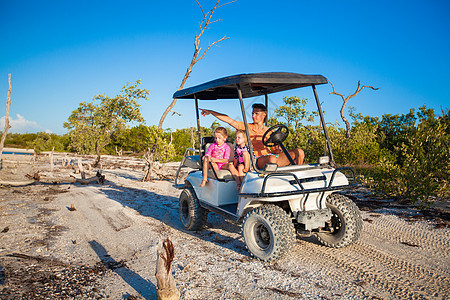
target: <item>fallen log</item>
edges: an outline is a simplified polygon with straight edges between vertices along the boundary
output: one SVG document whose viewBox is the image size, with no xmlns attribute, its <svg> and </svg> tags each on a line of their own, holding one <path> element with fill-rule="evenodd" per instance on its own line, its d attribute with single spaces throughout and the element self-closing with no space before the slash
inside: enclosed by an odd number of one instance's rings
<svg viewBox="0 0 450 300">
<path fill-rule="evenodd" d="M 90 183 L 96 182 L 102 184 L 104 184 L 105 178 L 104 174 L 103 176 L 98 170 L 96 175 L 97 176 L 95 176 L 88 178 L 77 178 L 72 175 L 69 175 L 74 178 L 75 178 L 75 183 L 85 184 L 86 185 Z"/>
<path fill-rule="evenodd" d="M 6 181 L 0 180 L 0 185 L 5 186 L 23 186 L 32 184 L 36 181 L 33 180 L 23 181 Z"/>
<path fill-rule="evenodd" d="M 34 179 L 36 181 L 40 181 L 40 175 L 38 170 L 37 173 L 36 171 L 33 175 L 27 174 L 24 176 L 31 179 Z"/>
</svg>

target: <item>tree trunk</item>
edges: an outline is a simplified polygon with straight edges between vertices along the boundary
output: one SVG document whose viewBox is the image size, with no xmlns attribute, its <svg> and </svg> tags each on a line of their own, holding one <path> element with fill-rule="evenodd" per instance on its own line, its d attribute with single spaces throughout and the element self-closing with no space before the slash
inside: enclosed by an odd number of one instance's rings
<svg viewBox="0 0 450 300">
<path fill-rule="evenodd" d="M 101 158 L 101 154 L 100 153 L 101 149 L 99 145 L 97 143 L 96 151 L 97 157 L 94 163 L 94 167 L 99 167 Z"/>
<path fill-rule="evenodd" d="M 78 166 L 80 173 L 82 179 L 86 179 L 86 177 L 84 169 L 82 163 L 81 158 L 78 158 Z"/>
<path fill-rule="evenodd" d="M 154 155 L 152 152 L 148 152 L 150 153 L 144 158 L 146 161 L 148 165 L 146 174 L 143 179 L 144 182 L 152 181 L 152 177 L 153 159 Z"/>
<path fill-rule="evenodd" d="M 341 108 L 340 113 L 341 117 L 344 122 L 346 126 L 346 138 L 348 139 L 350 137 L 351 129 L 350 123 L 348 121 L 345 117 L 344 114 L 344 110 L 347 102 L 345 100 Z"/>
<path fill-rule="evenodd" d="M 171 242 L 169 238 L 159 242 L 157 248 L 157 254 L 156 271 L 155 275 L 157 280 L 157 300 L 175 300 L 180 299 L 180 293 L 176 286 L 174 278 L 171 271 L 171 266 L 174 256 L 174 247 L 172 242 Z"/>
<path fill-rule="evenodd" d="M 55 147 L 53 145 L 52 151 L 50 155 L 50 172 L 53 172 L 54 166 L 54 157 L 53 159 L 54 151 Z"/>
<path fill-rule="evenodd" d="M 211 24 L 217 21 L 212 21 L 211 19 L 216 9 L 224 5 L 230 4 L 235 1 L 231 1 L 222 5 L 219 5 L 220 0 L 217 0 L 213 8 L 206 13 L 198 1 L 196 1 L 200 8 L 204 16 L 202 21 L 200 25 L 200 33 L 195 36 L 194 43 L 194 47 L 195 47 L 193 56 L 184 76 L 182 81 L 178 89 L 179 90 L 183 89 L 184 86 L 192 71 L 192 69 L 197 62 L 204 58 L 205 55 L 211 47 L 224 40 L 229 38 L 225 36 L 218 40 L 210 44 L 203 52 L 199 57 L 199 55 L 201 50 L 200 45 L 200 37 L 204 34 L 205 30 L 209 28 L 210 24 Z M 178 99 L 173 98 L 171 104 L 167 107 L 162 116 L 160 120 L 158 125 L 158 129 L 162 129 L 163 123 L 167 115 L 175 105 Z"/>
<path fill-rule="evenodd" d="M 8 76 L 9 90 L 8 88 L 7 101 L 6 111 L 5 120 L 5 126 L 4 131 L 1 138 L 0 143 L 0 160 L 2 155 L 4 144 L 6 137 L 8 131 L 11 127 L 9 123 L 9 113 L 11 102 L 11 75 L 9 72 Z"/>
</svg>

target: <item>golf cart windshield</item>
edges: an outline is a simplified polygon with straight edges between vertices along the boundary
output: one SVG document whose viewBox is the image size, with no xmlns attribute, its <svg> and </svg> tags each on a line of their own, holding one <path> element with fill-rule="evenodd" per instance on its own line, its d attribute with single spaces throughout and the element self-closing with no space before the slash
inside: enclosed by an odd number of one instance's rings
<svg viewBox="0 0 450 300">
<path fill-rule="evenodd" d="M 207 82 L 202 84 L 181 90 L 174 93 L 173 98 L 182 99 L 192 99 L 196 98 L 200 100 L 233 99 L 239 98 L 239 94 L 237 88 L 238 84 L 242 93 L 242 98 L 246 98 L 269 94 L 282 91 L 327 83 L 327 79 L 321 75 L 307 75 L 295 73 L 277 72 L 270 72 L 268 73 L 263 73 L 243 74 L 226 77 Z"/>
</svg>

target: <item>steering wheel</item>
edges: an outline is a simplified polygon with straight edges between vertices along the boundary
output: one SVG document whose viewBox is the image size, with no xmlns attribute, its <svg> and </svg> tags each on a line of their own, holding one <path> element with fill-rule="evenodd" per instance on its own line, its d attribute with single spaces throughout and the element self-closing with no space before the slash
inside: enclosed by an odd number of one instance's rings
<svg viewBox="0 0 450 300">
<path fill-rule="evenodd" d="M 262 141 L 265 146 L 270 147 L 280 144 L 287 138 L 289 134 L 289 130 L 287 126 L 283 124 L 278 124 L 269 128 L 264 134 L 262 138 Z M 269 136 L 266 141 L 266 137 L 270 132 L 270 136 Z"/>
</svg>

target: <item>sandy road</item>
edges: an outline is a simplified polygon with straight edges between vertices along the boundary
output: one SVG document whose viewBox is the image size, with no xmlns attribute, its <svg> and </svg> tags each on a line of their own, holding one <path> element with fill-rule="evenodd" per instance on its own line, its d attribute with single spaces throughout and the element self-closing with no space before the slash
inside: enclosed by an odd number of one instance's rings
<svg viewBox="0 0 450 300">
<path fill-rule="evenodd" d="M 136 180 L 136 174 L 131 171 L 106 171 L 108 182 L 103 186 L 73 186 L 49 200 L 38 204 L 53 213 L 40 215 L 39 218 L 61 229 L 51 242 L 24 245 L 19 235 L 41 237 L 43 228 L 24 219 L 23 224 L 28 230 L 14 229 L 16 236 L 2 237 L 3 241 L 10 239 L 11 243 L 2 249 L 4 253 L 13 251 L 53 258 L 72 265 L 94 265 L 100 262 L 109 269 L 98 281 L 102 296 L 119 299 L 133 295 L 153 300 L 156 293 L 156 280 L 154 276 L 157 242 L 168 236 L 174 243 L 176 252 L 173 268 L 174 275 L 184 299 L 433 299 L 450 299 L 450 244 L 450 230 L 446 227 L 437 229 L 427 222 L 408 222 L 396 216 L 377 212 L 363 212 L 364 226 L 360 241 L 344 249 L 332 249 L 320 245 L 315 237 L 298 237 L 290 255 L 275 263 L 264 263 L 250 257 L 244 246 L 240 226 L 227 221 L 220 216 L 210 213 L 206 230 L 194 233 L 184 231 L 178 219 L 177 206 L 179 191 L 173 188 L 169 182 L 142 183 Z M 68 210 L 72 203 L 76 207 L 75 211 Z"/>
</svg>

